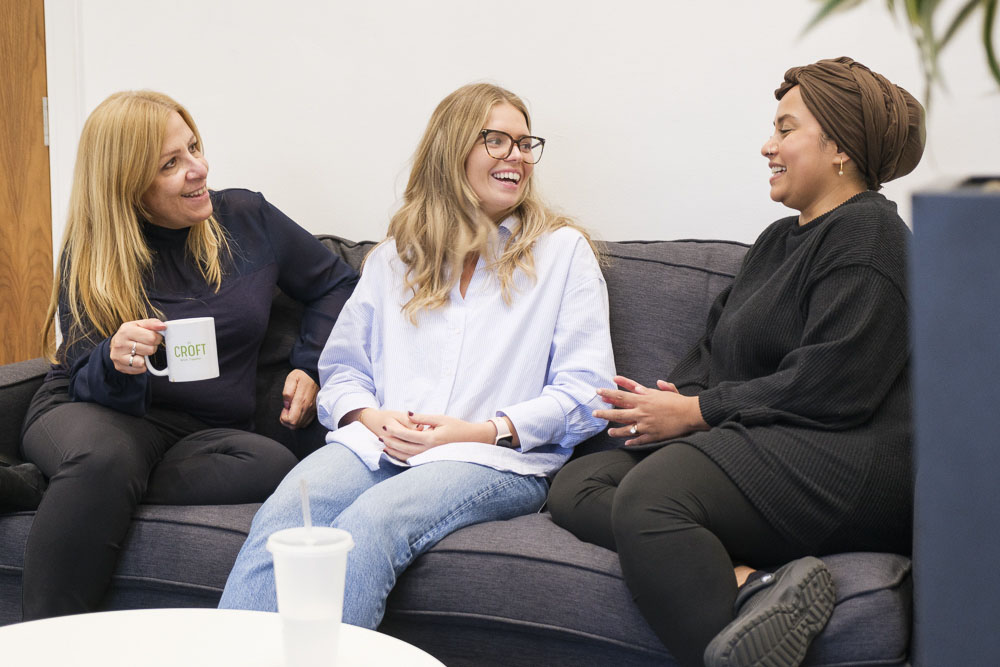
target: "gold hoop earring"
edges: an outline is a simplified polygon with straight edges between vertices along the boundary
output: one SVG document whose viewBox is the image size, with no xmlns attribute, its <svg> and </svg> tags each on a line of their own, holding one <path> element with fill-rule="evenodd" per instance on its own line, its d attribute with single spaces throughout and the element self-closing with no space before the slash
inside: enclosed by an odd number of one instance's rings
<svg viewBox="0 0 1000 667">
<path fill-rule="evenodd" d="M 840 166 L 838 174 L 839 176 L 843 176 L 844 174 L 843 168 L 844 160 L 842 157 L 840 160 Z"/>
</svg>

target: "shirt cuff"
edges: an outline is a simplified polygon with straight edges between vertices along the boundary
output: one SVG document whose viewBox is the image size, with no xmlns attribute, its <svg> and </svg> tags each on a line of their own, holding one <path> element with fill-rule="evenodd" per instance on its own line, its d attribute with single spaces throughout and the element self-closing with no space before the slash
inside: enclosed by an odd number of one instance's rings
<svg viewBox="0 0 1000 667">
<path fill-rule="evenodd" d="M 496 416 L 505 416 L 510 419 L 517 433 L 520 451 L 527 451 L 540 446 L 559 443 L 563 440 L 566 434 L 566 418 L 562 407 L 556 399 L 550 396 L 541 396 L 497 411 Z"/>
<path fill-rule="evenodd" d="M 331 401 L 317 401 L 317 414 L 321 423 L 331 431 L 336 429 L 345 415 L 354 410 L 366 408 L 373 408 L 378 409 L 379 405 L 375 397 L 368 392 L 355 392 L 343 394 Z"/>
</svg>

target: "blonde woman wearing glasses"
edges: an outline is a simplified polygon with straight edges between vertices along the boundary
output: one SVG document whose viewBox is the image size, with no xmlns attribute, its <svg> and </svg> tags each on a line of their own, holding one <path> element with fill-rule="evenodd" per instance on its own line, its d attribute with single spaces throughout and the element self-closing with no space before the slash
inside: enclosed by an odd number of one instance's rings
<svg viewBox="0 0 1000 667">
<path fill-rule="evenodd" d="M 392 218 L 387 239 L 368 256 L 360 282 L 335 327 L 320 360 L 319 418 L 330 430 L 326 446 L 296 466 L 258 513 L 223 593 L 221 607 L 274 610 L 276 606 L 271 558 L 263 546 L 272 531 L 301 524 L 299 480 L 308 480 L 315 522 L 349 530 L 357 544 L 348 556 L 344 622 L 375 629 L 383 617 L 386 599 L 398 576 L 412 561 L 450 533 L 469 524 L 510 518 L 539 510 L 546 497 L 549 477 L 561 467 L 577 444 L 607 424 L 592 414 L 602 404 L 594 389 L 609 388 L 613 370 L 606 287 L 588 237 L 568 220 L 544 207 L 532 185 L 533 170 L 544 148 L 544 139 L 532 136 L 526 104 L 507 90 L 488 84 L 473 84 L 456 90 L 436 107 L 417 151 L 401 210 Z"/>
</svg>

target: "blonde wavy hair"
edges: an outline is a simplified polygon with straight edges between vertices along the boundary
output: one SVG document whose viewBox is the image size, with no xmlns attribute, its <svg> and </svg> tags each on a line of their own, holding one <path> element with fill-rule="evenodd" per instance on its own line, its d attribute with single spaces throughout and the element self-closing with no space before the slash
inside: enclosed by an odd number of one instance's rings
<svg viewBox="0 0 1000 667">
<path fill-rule="evenodd" d="M 54 283 L 43 335 L 44 354 L 52 361 L 58 363 L 53 334 L 61 287 L 65 292 L 70 318 L 69 331 L 63 331 L 64 349 L 78 339 L 96 334 L 101 339 L 112 335 L 123 322 L 163 315 L 149 301 L 144 283 L 152 264 L 152 254 L 144 239 L 139 220 L 151 218 L 141 199 L 155 179 L 168 120 L 174 111 L 185 121 L 203 150 L 200 134 L 189 112 L 170 97 L 152 90 L 118 92 L 105 99 L 89 116 L 82 131 L 76 161 L 67 222 L 61 248 L 58 275 Z M 191 228 L 187 240 L 187 250 L 196 261 L 207 283 L 218 289 L 222 279 L 221 251 L 229 247 L 222 227 L 213 216 Z"/>
<path fill-rule="evenodd" d="M 520 201 L 502 217 L 512 215 L 518 220 L 510 239 L 497 258 L 490 255 L 490 241 L 497 233 L 497 225 L 479 209 L 480 202 L 467 179 L 465 165 L 467 157 L 476 146 L 492 108 L 498 104 L 509 103 L 523 114 L 530 132 L 530 115 L 524 102 L 511 92 L 493 84 L 478 83 L 464 86 L 447 96 L 434 111 L 416 151 L 402 206 L 389 222 L 388 237 L 394 239 L 399 256 L 406 266 L 405 288 L 414 294 L 402 309 L 415 325 L 420 310 L 440 308 L 448 303 L 450 292 L 461 277 L 466 259 L 477 254 L 485 257 L 499 278 L 504 300 L 509 304 L 513 298 L 515 272 L 519 270 L 535 279 L 532 250 L 536 240 L 547 232 L 566 226 L 578 229 L 590 243 L 590 235 L 567 217 L 554 213 L 543 204 L 529 177 Z"/>
</svg>

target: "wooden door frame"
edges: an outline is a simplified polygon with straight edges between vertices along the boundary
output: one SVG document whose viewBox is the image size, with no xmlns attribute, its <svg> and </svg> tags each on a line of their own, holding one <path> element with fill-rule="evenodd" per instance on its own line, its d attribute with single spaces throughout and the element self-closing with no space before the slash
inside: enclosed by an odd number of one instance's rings
<svg viewBox="0 0 1000 667">
<path fill-rule="evenodd" d="M 26 360 L 39 355 L 42 351 L 41 338 L 52 282 L 51 174 L 46 125 L 47 74 L 44 17 L 44 0 L 26 0 L 18 4 L 5 5 L 2 16 L 4 52 L 3 73 L 5 123 L 3 130 L 3 226 L 0 230 L 0 275 L 4 336 L 0 344 L 0 361 L 4 364 Z"/>
</svg>

